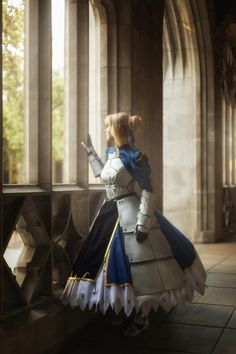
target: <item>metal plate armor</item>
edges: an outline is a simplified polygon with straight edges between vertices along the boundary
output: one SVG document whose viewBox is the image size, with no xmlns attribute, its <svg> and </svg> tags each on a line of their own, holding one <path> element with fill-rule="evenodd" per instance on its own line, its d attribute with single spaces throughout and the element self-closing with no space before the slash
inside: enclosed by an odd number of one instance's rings
<svg viewBox="0 0 236 354">
<path fill-rule="evenodd" d="M 134 194 L 130 195 L 134 190 L 134 179 L 124 166 L 119 156 L 119 151 L 117 150 L 109 155 L 101 174 L 101 178 L 105 185 L 107 200 L 116 199 L 119 221 L 124 237 L 125 251 L 130 263 L 133 284 L 136 294 L 150 294 L 171 288 L 174 282 L 176 287 L 180 286 L 183 281 L 183 277 L 182 272 L 175 260 L 170 246 L 162 232 L 154 215 L 154 194 L 143 189 L 140 196 Z M 142 243 L 138 243 L 136 239 L 136 229 L 149 234 L 148 238 Z M 172 279 L 169 283 L 168 279 Z M 176 271 L 178 275 L 176 278 Z"/>
<path fill-rule="evenodd" d="M 124 166 L 120 158 L 119 157 L 119 153 L 117 149 L 114 153 L 108 155 L 108 158 L 103 169 L 101 173 L 101 178 L 105 185 L 106 195 L 107 200 L 114 199 L 123 195 L 126 195 L 133 191 L 134 178 L 133 178 Z"/>
<path fill-rule="evenodd" d="M 133 285 L 137 294 L 151 294 L 166 289 L 170 289 L 174 282 L 175 286 L 179 287 L 184 280 L 182 272 L 175 260 L 170 246 L 162 232 L 157 222 L 153 222 L 148 238 L 142 243 L 137 243 L 135 231 L 140 213 L 142 196 L 132 195 L 123 198 L 117 201 L 117 205 L 120 224 L 123 230 L 125 247 L 125 251 L 130 263 Z M 152 208 L 149 212 L 153 214 Z M 165 283 L 163 283 L 163 279 L 165 279 Z M 169 283 L 166 279 L 170 279 Z M 178 276 L 176 277 L 177 272 Z"/>
</svg>

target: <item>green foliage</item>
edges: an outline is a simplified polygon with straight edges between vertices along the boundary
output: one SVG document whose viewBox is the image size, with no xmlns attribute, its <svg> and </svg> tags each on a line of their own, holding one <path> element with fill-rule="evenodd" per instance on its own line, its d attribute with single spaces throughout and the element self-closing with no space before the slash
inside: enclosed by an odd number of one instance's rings
<svg viewBox="0 0 236 354">
<path fill-rule="evenodd" d="M 17 167 L 23 159 L 24 120 L 23 103 L 23 76 L 24 54 L 23 46 L 24 40 L 24 11 L 23 0 L 21 5 L 16 6 L 7 0 L 3 0 L 2 4 L 3 8 L 3 114 L 4 148 L 4 170 L 12 168 L 12 181 L 13 183 L 17 181 Z M 9 165 L 9 160 L 11 160 L 11 168 Z"/>
<path fill-rule="evenodd" d="M 22 174 L 24 155 L 24 0 L 13 1 L 9 0 L 2 0 L 3 14 L 3 32 L 2 36 L 3 42 L 3 121 L 4 147 L 3 151 L 4 155 L 4 161 L 5 183 L 17 183 L 22 182 Z M 59 161 L 63 160 L 64 152 L 64 145 L 63 141 L 64 135 L 64 88 L 63 75 L 58 71 L 53 71 L 53 94 L 52 101 L 53 129 L 53 159 Z"/>
</svg>

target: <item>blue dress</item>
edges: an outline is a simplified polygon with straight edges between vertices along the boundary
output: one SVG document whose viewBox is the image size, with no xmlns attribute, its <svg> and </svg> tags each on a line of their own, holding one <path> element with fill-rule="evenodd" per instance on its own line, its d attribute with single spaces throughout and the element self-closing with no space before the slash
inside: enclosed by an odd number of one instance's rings
<svg viewBox="0 0 236 354">
<path fill-rule="evenodd" d="M 206 276 L 204 269 L 193 245 L 186 237 L 157 210 L 154 211 L 154 215 L 159 225 L 164 238 L 171 250 L 172 260 L 166 260 L 164 256 L 158 260 L 158 272 L 163 286 L 154 292 L 141 292 L 135 291 L 134 282 L 135 273 L 133 266 L 128 258 L 124 241 L 125 237 L 119 222 L 119 217 L 117 207 L 117 198 L 110 200 L 105 200 L 79 253 L 74 265 L 63 294 L 63 303 L 69 303 L 73 306 L 79 306 L 83 309 L 87 306 L 91 309 L 94 305 L 99 307 L 104 313 L 110 305 L 117 313 L 123 308 L 128 316 L 133 309 L 142 310 L 146 315 L 152 307 L 155 311 L 159 305 L 168 310 L 179 302 L 192 299 L 194 289 L 203 295 L 204 292 Z M 119 157 L 124 167 L 138 184 L 141 190 L 152 192 L 152 188 L 150 180 L 150 166 L 147 157 L 130 145 L 126 144 L 119 148 Z M 164 277 L 171 278 L 170 274 L 176 270 L 176 278 L 180 277 L 179 282 L 173 281 L 173 285 L 164 286 L 171 283 L 171 279 L 165 281 Z M 117 148 L 108 148 L 106 152 L 108 160 Z M 168 271 L 169 263 L 172 268 Z M 144 270 L 148 271 L 144 264 Z"/>
</svg>

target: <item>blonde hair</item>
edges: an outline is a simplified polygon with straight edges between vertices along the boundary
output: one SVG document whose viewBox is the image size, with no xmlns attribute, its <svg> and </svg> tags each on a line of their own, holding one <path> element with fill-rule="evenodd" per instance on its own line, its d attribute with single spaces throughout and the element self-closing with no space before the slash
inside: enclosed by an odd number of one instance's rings
<svg viewBox="0 0 236 354">
<path fill-rule="evenodd" d="M 124 140 L 128 140 L 130 143 L 130 138 L 131 132 L 135 132 L 141 127 L 142 123 L 142 118 L 136 115 L 131 116 L 130 117 L 128 113 L 122 112 L 117 113 L 108 115 L 105 119 L 105 124 L 107 124 L 112 130 L 112 134 L 114 138 L 117 145 L 121 145 Z"/>
</svg>

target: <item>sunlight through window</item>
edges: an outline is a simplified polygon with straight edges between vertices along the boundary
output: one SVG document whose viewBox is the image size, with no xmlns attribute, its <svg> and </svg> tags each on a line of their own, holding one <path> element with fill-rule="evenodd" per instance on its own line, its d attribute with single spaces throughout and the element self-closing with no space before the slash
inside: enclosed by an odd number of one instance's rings
<svg viewBox="0 0 236 354">
<path fill-rule="evenodd" d="M 65 5 L 65 0 L 52 0 L 52 123 L 53 135 L 52 142 L 53 148 L 52 152 L 53 158 L 53 164 L 52 168 L 53 174 L 53 183 L 63 183 L 63 171 L 64 149 L 64 51 L 65 23 L 64 19 Z"/>
</svg>

